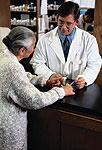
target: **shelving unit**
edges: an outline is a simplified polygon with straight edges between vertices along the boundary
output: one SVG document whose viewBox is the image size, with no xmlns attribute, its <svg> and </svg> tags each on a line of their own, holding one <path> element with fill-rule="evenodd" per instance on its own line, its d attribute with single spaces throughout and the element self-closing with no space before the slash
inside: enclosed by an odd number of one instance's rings
<svg viewBox="0 0 102 150">
<path fill-rule="evenodd" d="M 11 29 L 17 26 L 24 26 L 32 30 L 34 30 L 32 31 L 36 34 L 36 38 L 38 41 L 38 18 L 40 14 L 39 15 L 40 11 L 39 12 L 40 8 L 40 0 L 24 0 L 20 1 L 10 0 L 10 4 L 11 20 Z M 31 60 L 33 53 L 30 57 L 22 60 L 20 62 L 24 67 L 26 71 L 31 72 L 33 74 L 34 72 L 31 65 L 29 64 L 30 58 Z"/>
<path fill-rule="evenodd" d="M 25 26 L 31 29 L 36 33 L 37 30 L 36 25 L 36 20 L 37 16 L 36 9 L 36 0 L 34 1 L 35 0 L 31 1 L 31 0 L 28 2 L 27 0 L 23 1 L 18 2 L 20 1 L 13 2 L 13 0 L 11 0 L 10 8 L 11 12 L 11 28 L 12 28 L 19 25 Z"/>
<path fill-rule="evenodd" d="M 41 18 L 40 13 L 41 0 L 27 0 L 17 1 L 11 0 L 10 2 L 11 8 L 10 6 L 11 10 L 11 28 L 16 27 L 14 26 L 22 25 L 27 27 L 34 31 L 36 34 L 38 40 L 38 19 L 40 16 Z M 56 17 L 57 11 L 60 5 L 64 2 L 66 1 L 64 0 L 48 0 L 48 14 L 49 30 L 50 30 L 56 27 L 57 26 Z M 33 3 L 33 9 L 31 10 L 29 10 L 29 4 L 30 4 Z M 25 20 L 21 18 L 26 18 Z"/>
<path fill-rule="evenodd" d="M 64 0 L 55 0 L 57 1 L 53 0 L 48 0 L 48 10 L 49 24 L 49 28 L 50 30 L 56 27 L 57 26 L 56 17 L 57 11 L 60 5 L 66 1 Z"/>
<path fill-rule="evenodd" d="M 11 18 L 11 29 L 16 26 L 25 26 L 29 28 L 35 32 L 36 34 L 36 38 L 38 42 L 38 30 L 39 32 L 38 19 L 41 17 L 40 12 L 41 0 L 27 0 L 17 1 L 11 0 L 10 2 Z M 52 0 L 48 0 L 48 7 L 49 29 L 52 25 L 54 27 L 50 29 L 52 29 L 56 27 L 57 25 L 56 18 L 56 14 L 59 7 L 64 1 L 65 0 L 55 0 L 57 1 Z M 32 73 L 34 73 L 34 72 L 31 65 L 30 66 L 29 62 L 32 57 L 32 54 L 30 57 L 21 61 L 21 62 L 23 65 L 26 71 L 28 71 Z M 29 4 L 30 4 L 33 3 L 33 9 L 29 10 Z M 52 15 L 52 19 L 51 21 L 51 17 Z M 35 17 L 35 21 L 34 19 Z"/>
</svg>

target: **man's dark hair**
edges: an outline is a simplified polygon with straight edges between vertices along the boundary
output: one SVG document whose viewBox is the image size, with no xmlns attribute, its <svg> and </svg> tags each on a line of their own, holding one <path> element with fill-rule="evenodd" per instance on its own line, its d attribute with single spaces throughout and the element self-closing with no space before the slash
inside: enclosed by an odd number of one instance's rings
<svg viewBox="0 0 102 150">
<path fill-rule="evenodd" d="M 74 18 L 74 20 L 77 20 L 79 18 L 80 14 L 80 8 L 78 4 L 70 1 L 63 3 L 59 8 L 57 12 L 58 16 L 65 17 L 71 14 L 73 14 Z"/>
<path fill-rule="evenodd" d="M 88 9 L 85 13 L 85 15 L 89 15 L 89 18 L 93 20 L 94 20 L 94 8 L 92 8 Z"/>
</svg>

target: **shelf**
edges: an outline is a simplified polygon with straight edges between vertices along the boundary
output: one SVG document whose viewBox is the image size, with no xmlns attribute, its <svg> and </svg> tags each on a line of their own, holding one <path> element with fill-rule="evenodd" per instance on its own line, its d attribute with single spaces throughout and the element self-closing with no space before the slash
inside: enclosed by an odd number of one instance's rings
<svg viewBox="0 0 102 150">
<path fill-rule="evenodd" d="M 31 25 L 27 25 L 15 24 L 17 25 L 11 24 L 11 26 L 21 26 L 32 27 L 36 28 L 36 26 Z"/>
<path fill-rule="evenodd" d="M 36 11 L 11 11 L 11 13 L 36 13 Z"/>
<path fill-rule="evenodd" d="M 57 23 L 57 21 L 49 21 L 49 23 Z"/>
<path fill-rule="evenodd" d="M 59 9 L 48 9 L 48 11 L 57 11 Z"/>
</svg>

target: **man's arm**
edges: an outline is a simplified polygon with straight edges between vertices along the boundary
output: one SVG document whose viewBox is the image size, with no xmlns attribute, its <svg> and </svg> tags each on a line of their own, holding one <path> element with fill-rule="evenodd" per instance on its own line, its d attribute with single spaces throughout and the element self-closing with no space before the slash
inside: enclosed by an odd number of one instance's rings
<svg viewBox="0 0 102 150">
<path fill-rule="evenodd" d="M 87 43 L 86 47 L 87 51 L 87 65 L 84 71 L 81 75 L 78 75 L 78 78 L 84 78 L 85 80 L 86 85 L 89 85 L 93 83 L 97 77 L 100 70 L 102 64 L 102 60 L 100 54 L 99 56 L 99 51 L 97 42 L 95 37 L 92 36 L 92 40 L 90 37 L 90 39 Z"/>
<path fill-rule="evenodd" d="M 44 41 L 42 45 L 42 41 L 40 40 L 39 40 L 35 49 L 34 52 L 33 56 L 30 62 L 30 64 L 31 64 L 33 69 L 34 69 L 35 74 L 40 75 L 42 75 L 49 79 L 49 77 L 53 74 L 55 74 L 55 72 L 53 72 L 48 68 L 46 64 L 47 62 L 46 50 L 45 49 L 46 45 L 44 48 Z"/>
</svg>

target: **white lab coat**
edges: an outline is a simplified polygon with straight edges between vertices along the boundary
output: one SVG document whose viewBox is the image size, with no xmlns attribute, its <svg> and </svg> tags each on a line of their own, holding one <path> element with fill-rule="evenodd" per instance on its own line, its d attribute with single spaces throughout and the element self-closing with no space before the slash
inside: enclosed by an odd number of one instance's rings
<svg viewBox="0 0 102 150">
<path fill-rule="evenodd" d="M 67 61 L 66 63 L 65 60 L 62 47 L 61 44 L 57 31 L 57 26 L 55 29 L 49 32 L 40 38 L 35 49 L 35 51 L 30 63 L 31 63 L 34 70 L 36 74 L 41 75 L 43 75 L 49 78 L 53 73 L 60 73 L 63 77 L 67 77 L 70 79 L 74 79 L 79 76 L 80 77 L 84 77 L 87 84 L 87 85 L 92 84 L 95 80 L 100 70 L 100 69 L 102 62 L 101 58 L 99 54 L 99 51 L 96 39 L 95 37 L 87 32 L 76 27 L 76 31 L 72 42 L 70 47 L 68 56 Z"/>
</svg>

